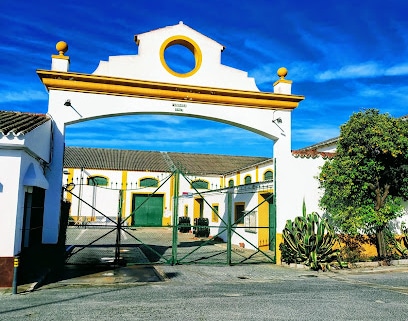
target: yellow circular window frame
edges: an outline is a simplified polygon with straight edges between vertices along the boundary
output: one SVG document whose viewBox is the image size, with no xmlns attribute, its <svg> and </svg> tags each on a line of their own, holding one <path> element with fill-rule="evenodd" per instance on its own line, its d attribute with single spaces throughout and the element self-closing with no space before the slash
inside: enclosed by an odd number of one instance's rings
<svg viewBox="0 0 408 321">
<path fill-rule="evenodd" d="M 202 60 L 202 54 L 200 49 L 198 45 L 191 39 L 185 36 L 177 35 L 178 36 L 173 36 L 164 41 L 160 49 L 160 59 L 163 66 L 169 73 L 175 76 L 183 78 L 189 77 L 193 75 L 198 71 L 201 66 Z M 167 48 L 168 48 L 174 45 L 179 45 L 183 46 L 189 50 L 194 56 L 195 61 L 195 65 L 193 69 L 186 73 L 180 73 L 176 72 L 170 68 L 167 64 L 165 59 L 164 54 Z"/>
</svg>

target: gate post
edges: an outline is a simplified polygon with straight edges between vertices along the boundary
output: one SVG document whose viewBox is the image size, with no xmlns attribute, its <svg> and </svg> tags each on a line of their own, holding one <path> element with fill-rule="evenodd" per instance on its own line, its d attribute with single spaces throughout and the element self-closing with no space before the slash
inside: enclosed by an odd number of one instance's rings
<svg viewBox="0 0 408 321">
<path fill-rule="evenodd" d="M 174 187 L 173 208 L 173 215 L 172 246 L 172 265 L 177 264 L 177 257 L 178 235 L 178 213 L 179 191 L 179 184 L 180 174 L 179 169 L 176 169 L 174 173 Z"/>
<path fill-rule="evenodd" d="M 232 204 L 232 199 L 233 187 L 228 188 L 227 197 L 227 264 L 231 266 L 232 261 L 231 257 L 232 253 Z"/>
<path fill-rule="evenodd" d="M 123 194 L 123 190 L 122 188 L 119 192 L 119 199 L 118 208 L 117 219 L 116 232 L 115 253 L 115 265 L 119 266 L 125 262 L 121 262 L 120 253 L 121 241 L 122 215 L 121 217 L 122 210 Z"/>
</svg>

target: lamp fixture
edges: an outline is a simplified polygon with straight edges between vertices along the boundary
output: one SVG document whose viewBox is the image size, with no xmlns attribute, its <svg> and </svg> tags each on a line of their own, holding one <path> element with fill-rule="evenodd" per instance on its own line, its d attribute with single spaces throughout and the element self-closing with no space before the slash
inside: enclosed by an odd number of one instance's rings
<svg viewBox="0 0 408 321">
<path fill-rule="evenodd" d="M 82 119 L 82 115 L 72 106 L 70 99 L 67 99 L 64 104 L 64 106 L 71 107 Z"/>
<path fill-rule="evenodd" d="M 279 117 L 277 118 L 272 120 L 273 123 L 281 130 L 283 135 L 284 135 L 284 130 L 277 124 L 281 124 L 283 122 L 281 117 Z"/>
</svg>

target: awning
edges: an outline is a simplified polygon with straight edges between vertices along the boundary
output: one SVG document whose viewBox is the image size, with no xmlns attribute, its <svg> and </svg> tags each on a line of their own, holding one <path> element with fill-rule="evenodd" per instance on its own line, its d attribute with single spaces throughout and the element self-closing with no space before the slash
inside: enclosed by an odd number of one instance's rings
<svg viewBox="0 0 408 321">
<path fill-rule="evenodd" d="M 24 176 L 23 183 L 24 186 L 32 186 L 39 187 L 44 189 L 48 189 L 49 185 L 48 181 L 47 181 L 39 167 L 33 165 L 35 164 L 31 163 L 28 168 Z"/>
</svg>

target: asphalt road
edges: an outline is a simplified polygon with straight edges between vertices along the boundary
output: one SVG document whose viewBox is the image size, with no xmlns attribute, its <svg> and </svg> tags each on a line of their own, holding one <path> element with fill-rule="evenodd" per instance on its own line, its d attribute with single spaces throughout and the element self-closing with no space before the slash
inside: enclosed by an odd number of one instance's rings
<svg viewBox="0 0 408 321">
<path fill-rule="evenodd" d="M 115 279 L 102 285 L 94 280 L 97 276 L 87 276 L 88 282 L 77 282 L 76 278 L 46 285 L 33 292 L 14 295 L 0 292 L 0 320 L 99 320 L 235 320 L 408 320 L 408 267 L 390 269 L 386 267 L 336 272 L 316 272 L 267 264 L 257 265 L 227 266 L 191 265 L 171 266 L 163 265 L 157 267 L 157 272 L 164 278 L 148 282 L 144 280 Z"/>
</svg>

